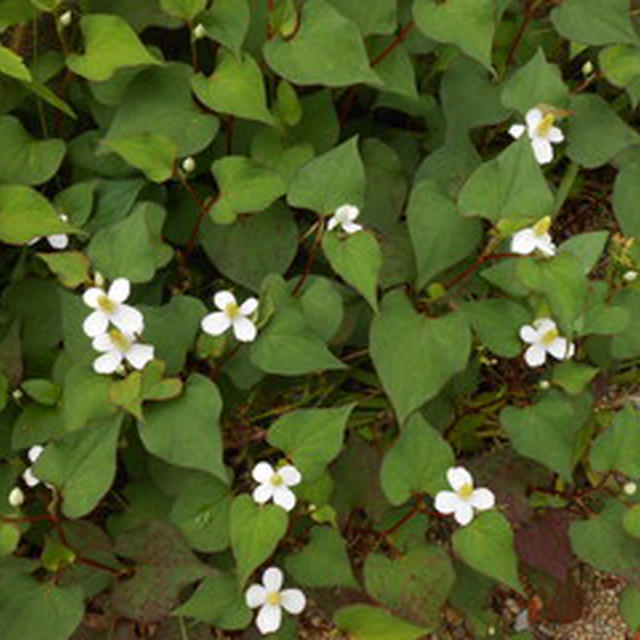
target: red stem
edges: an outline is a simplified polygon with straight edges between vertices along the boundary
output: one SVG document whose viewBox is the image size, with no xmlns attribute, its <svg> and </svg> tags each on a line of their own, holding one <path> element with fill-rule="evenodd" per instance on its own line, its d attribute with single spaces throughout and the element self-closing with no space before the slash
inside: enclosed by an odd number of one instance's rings
<svg viewBox="0 0 640 640">
<path fill-rule="evenodd" d="M 465 279 L 486 262 L 495 261 L 513 257 L 522 257 L 520 254 L 506 252 L 502 253 L 491 253 L 482 255 L 464 271 L 444 285 L 445 289 L 449 289 L 458 284 Z"/>
<path fill-rule="evenodd" d="M 318 248 L 320 245 L 324 231 L 324 219 L 319 219 L 317 223 L 318 227 L 315 240 L 310 250 L 309 255 L 302 274 L 301 275 L 292 292 L 292 296 L 296 296 L 300 291 L 308 276 L 314 263 Z"/>
<path fill-rule="evenodd" d="M 390 44 L 375 58 L 370 62 L 370 66 L 373 67 L 380 63 L 383 60 L 404 40 L 415 25 L 414 20 L 409 20 Z"/>
</svg>

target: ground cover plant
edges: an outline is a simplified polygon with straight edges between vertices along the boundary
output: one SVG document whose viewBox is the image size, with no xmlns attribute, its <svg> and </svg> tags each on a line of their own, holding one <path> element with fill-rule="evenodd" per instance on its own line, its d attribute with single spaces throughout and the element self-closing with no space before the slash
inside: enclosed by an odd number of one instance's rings
<svg viewBox="0 0 640 640">
<path fill-rule="evenodd" d="M 640 138 L 636 113 L 640 92 L 639 2 L 619 0 L 0 0 L 0 634 L 4 640 L 150 638 L 350 637 L 359 640 L 412 640 L 443 629 L 445 610 L 458 612 L 473 637 L 531 637 L 527 621 L 579 617 L 581 595 L 571 569 L 578 561 L 626 579 L 620 610 L 633 632 L 640 628 L 640 419 L 638 415 L 640 287 Z M 507 595 L 523 609 L 516 630 L 501 620 L 499 604 Z"/>
</svg>

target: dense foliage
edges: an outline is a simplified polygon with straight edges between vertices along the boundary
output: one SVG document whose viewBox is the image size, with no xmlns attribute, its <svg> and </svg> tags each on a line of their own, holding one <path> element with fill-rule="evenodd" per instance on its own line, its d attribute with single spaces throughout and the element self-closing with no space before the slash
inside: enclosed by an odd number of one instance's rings
<svg viewBox="0 0 640 640">
<path fill-rule="evenodd" d="M 627 0 L 0 0 L 0 634 L 4 640 L 102 639 L 119 637 L 210 638 L 214 629 L 238 637 L 294 638 L 333 625 L 357 640 L 412 640 L 442 628 L 445 608 L 456 610 L 475 637 L 530 637 L 525 617 L 568 619 L 579 615 L 580 594 L 571 567 L 579 560 L 628 580 L 621 611 L 633 631 L 640 627 L 640 426 L 637 404 L 640 306 L 640 143 L 635 112 L 640 95 L 640 6 Z M 500 601 L 508 595 L 523 609 L 516 634 L 500 618 Z"/>
</svg>

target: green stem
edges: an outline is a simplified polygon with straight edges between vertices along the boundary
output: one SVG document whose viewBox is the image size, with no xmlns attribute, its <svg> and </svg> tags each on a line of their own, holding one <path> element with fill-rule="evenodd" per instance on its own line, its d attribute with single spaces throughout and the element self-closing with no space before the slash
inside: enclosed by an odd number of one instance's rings
<svg viewBox="0 0 640 640">
<path fill-rule="evenodd" d="M 579 165 L 572 161 L 571 163 L 565 172 L 558 189 L 556 195 L 554 207 L 554 217 L 558 215 L 564 204 L 576 180 L 579 170 Z"/>
</svg>

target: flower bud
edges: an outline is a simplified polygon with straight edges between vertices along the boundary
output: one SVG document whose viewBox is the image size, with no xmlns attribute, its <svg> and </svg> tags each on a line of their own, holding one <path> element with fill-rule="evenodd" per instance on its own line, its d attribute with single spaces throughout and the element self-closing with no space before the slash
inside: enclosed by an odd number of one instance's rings
<svg viewBox="0 0 640 640">
<path fill-rule="evenodd" d="M 582 72 L 584 76 L 588 76 L 592 74 L 594 70 L 594 66 L 592 62 L 589 60 L 587 60 L 582 67 Z"/>
<path fill-rule="evenodd" d="M 95 272 L 94 277 L 94 282 L 95 286 L 99 288 L 103 288 L 105 284 L 105 280 L 103 275 L 99 272 Z"/>
<path fill-rule="evenodd" d="M 9 494 L 8 501 L 11 506 L 16 508 L 21 506 L 24 502 L 25 497 L 23 491 L 18 487 L 14 487 Z"/>
<path fill-rule="evenodd" d="M 623 487 L 623 489 L 624 493 L 630 496 L 635 494 L 637 490 L 637 484 L 634 482 L 627 482 Z"/>
<path fill-rule="evenodd" d="M 627 282 L 632 282 L 636 280 L 638 276 L 638 272 L 634 270 L 627 270 L 623 275 L 623 279 Z"/>
<path fill-rule="evenodd" d="M 59 21 L 59 22 L 62 27 L 66 27 L 70 25 L 72 21 L 73 17 L 71 10 L 68 10 L 60 16 Z"/>
<path fill-rule="evenodd" d="M 542 390 L 548 390 L 550 387 L 551 386 L 549 381 L 547 380 L 541 380 L 539 383 L 539 388 Z"/>
<path fill-rule="evenodd" d="M 193 30 L 193 36 L 194 40 L 198 40 L 204 38 L 206 35 L 206 31 L 203 25 L 199 23 L 198 23 Z"/>
<path fill-rule="evenodd" d="M 19 401 L 23 396 L 24 395 L 21 389 L 16 388 L 11 394 L 14 400 Z"/>
<path fill-rule="evenodd" d="M 182 164 L 182 168 L 185 173 L 190 173 L 194 171 L 196 166 L 195 160 L 192 156 L 188 156 L 183 160 Z"/>
</svg>

